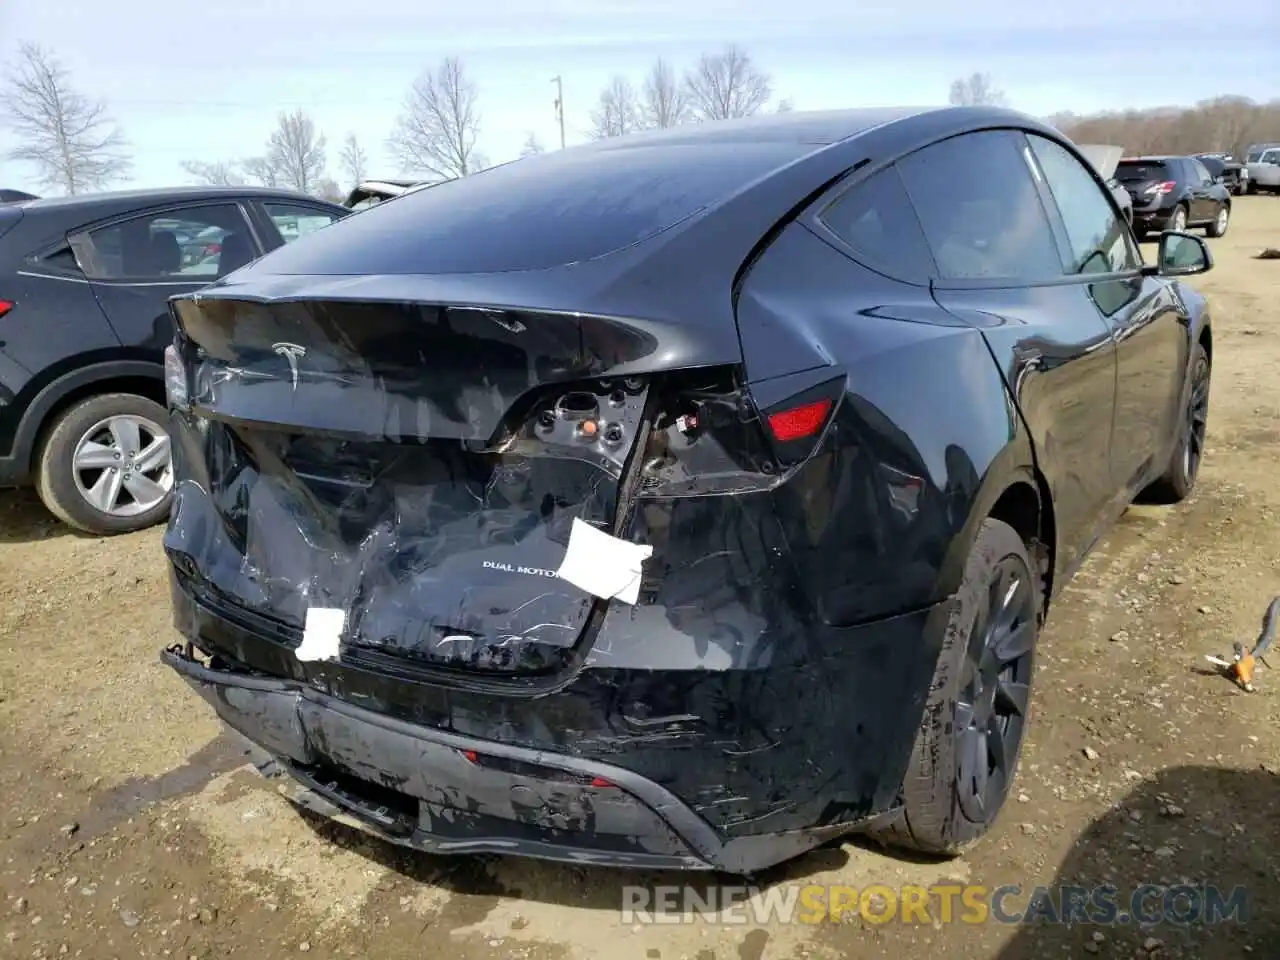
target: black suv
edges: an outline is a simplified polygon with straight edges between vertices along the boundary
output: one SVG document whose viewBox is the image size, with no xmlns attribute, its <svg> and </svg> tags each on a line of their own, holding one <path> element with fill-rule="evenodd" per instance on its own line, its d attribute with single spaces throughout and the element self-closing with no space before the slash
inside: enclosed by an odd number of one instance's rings
<svg viewBox="0 0 1280 960">
<path fill-rule="evenodd" d="M 1155 156 L 1122 159 L 1114 175 L 1133 197 L 1133 229 L 1141 240 L 1149 233 L 1165 230 L 1181 231 L 1190 226 L 1203 226 L 1209 237 L 1220 237 L 1227 231 L 1231 207 L 1231 193 L 1197 158 L 1181 156 Z"/>
<path fill-rule="evenodd" d="M 163 520 L 168 512 L 173 481 L 165 423 L 163 349 L 173 338 L 167 298 L 200 288 L 298 236 L 346 216 L 347 209 L 284 190 L 202 187 L 116 193 L 0 204 L 0 487 L 34 482 L 46 507 L 68 524 L 98 534 L 130 532 Z"/>
</svg>

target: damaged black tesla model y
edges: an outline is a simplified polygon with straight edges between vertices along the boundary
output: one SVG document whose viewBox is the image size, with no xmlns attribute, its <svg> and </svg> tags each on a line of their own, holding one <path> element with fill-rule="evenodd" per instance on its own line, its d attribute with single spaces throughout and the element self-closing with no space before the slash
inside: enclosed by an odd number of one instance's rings
<svg viewBox="0 0 1280 960">
<path fill-rule="evenodd" d="M 180 643 L 163 656 L 236 729 L 260 746 L 295 801 L 425 851 L 510 853 L 600 864 L 754 871 L 856 829 L 923 851 L 951 853 L 988 830 L 1007 796 L 1024 735 L 1037 637 L 1047 606 L 1102 532 L 1137 494 L 1173 502 L 1190 492 L 1203 451 L 1211 346 L 1206 302 L 1174 277 L 1210 268 L 1203 240 L 1165 233 L 1157 265 L 1147 266 L 1107 187 L 1059 133 L 1017 113 L 983 108 L 788 114 L 657 132 L 531 157 L 385 203 L 275 252 L 207 289 L 172 301 L 177 334 L 167 362 L 177 485 L 166 543 Z"/>
</svg>

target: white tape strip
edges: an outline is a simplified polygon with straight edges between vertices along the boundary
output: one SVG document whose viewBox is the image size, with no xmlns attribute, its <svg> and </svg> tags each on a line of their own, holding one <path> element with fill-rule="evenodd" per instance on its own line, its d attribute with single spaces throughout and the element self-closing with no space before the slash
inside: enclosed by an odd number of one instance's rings
<svg viewBox="0 0 1280 960">
<path fill-rule="evenodd" d="M 638 601 L 643 562 L 653 554 L 652 545 L 639 545 L 611 536 L 580 520 L 574 518 L 566 554 L 557 573 L 559 577 L 587 592 L 604 599 L 617 599 L 633 605 Z"/>
</svg>

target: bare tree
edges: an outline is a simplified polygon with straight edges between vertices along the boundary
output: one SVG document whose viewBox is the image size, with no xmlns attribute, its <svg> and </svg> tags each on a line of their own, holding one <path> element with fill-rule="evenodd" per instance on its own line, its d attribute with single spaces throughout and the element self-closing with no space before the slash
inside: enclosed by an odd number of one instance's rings
<svg viewBox="0 0 1280 960">
<path fill-rule="evenodd" d="M 969 76 L 956 79 L 951 85 L 949 100 L 952 105 L 973 106 L 983 105 L 996 106 L 1007 106 L 1007 99 L 1003 91 L 994 86 L 990 74 L 975 72 Z"/>
<path fill-rule="evenodd" d="M 324 174 L 325 162 L 325 137 L 319 133 L 312 119 L 300 108 L 290 113 L 280 113 L 277 128 L 269 137 L 266 159 L 274 170 L 279 181 L 304 193 L 311 193 Z"/>
<path fill-rule="evenodd" d="M 543 153 L 546 150 L 540 140 L 534 132 L 530 131 L 527 135 L 526 140 L 521 150 L 520 157 L 526 157 Z"/>
<path fill-rule="evenodd" d="M 244 181 L 237 170 L 235 162 L 227 161 L 217 161 L 209 162 L 193 160 L 182 161 L 181 167 L 199 183 L 204 184 L 223 186 L 241 185 Z"/>
<path fill-rule="evenodd" d="M 593 139 L 601 139 L 628 134 L 637 131 L 641 125 L 639 104 L 633 87 L 628 79 L 621 75 L 615 75 L 605 89 L 601 91 L 597 106 L 591 113 L 592 128 L 590 134 Z"/>
<path fill-rule="evenodd" d="M 247 176 L 263 186 L 276 187 L 280 185 L 280 177 L 277 170 L 268 157 L 264 156 L 246 158 L 239 165 Z"/>
<path fill-rule="evenodd" d="M 402 165 L 409 170 L 426 172 L 439 179 L 448 179 L 476 172 L 485 165 L 476 150 L 480 119 L 477 107 L 478 93 L 475 84 L 467 78 L 461 60 L 447 57 L 434 72 L 424 72 L 415 82 L 406 98 L 403 111 L 389 140 L 390 148 Z"/>
<path fill-rule="evenodd" d="M 640 106 L 641 120 L 644 126 L 652 128 L 670 128 L 686 122 L 690 119 L 690 108 L 688 91 L 671 65 L 660 57 L 652 66 L 644 81 Z"/>
<path fill-rule="evenodd" d="M 1 103 L 17 146 L 6 153 L 9 159 L 33 165 L 39 183 L 73 195 L 97 189 L 127 177 L 132 164 L 126 152 L 127 143 L 117 125 L 110 119 L 104 103 L 87 97 L 71 88 L 69 73 L 51 53 L 34 44 L 23 44 L 8 77 Z"/>
<path fill-rule="evenodd" d="M 354 133 L 349 133 L 345 140 L 339 155 L 339 162 L 342 170 L 352 182 L 353 186 L 357 185 L 365 179 L 367 167 L 367 154 L 360 145 Z"/>
<path fill-rule="evenodd" d="M 312 185 L 311 192 L 313 196 L 336 203 L 341 203 L 345 195 L 338 183 L 334 180 L 326 176 L 322 176 Z"/>
<path fill-rule="evenodd" d="M 771 80 L 768 74 L 758 69 L 747 54 L 734 44 L 717 54 L 703 54 L 694 69 L 686 78 L 686 86 L 694 116 L 700 120 L 726 119 L 755 115 L 771 97 Z"/>
</svg>

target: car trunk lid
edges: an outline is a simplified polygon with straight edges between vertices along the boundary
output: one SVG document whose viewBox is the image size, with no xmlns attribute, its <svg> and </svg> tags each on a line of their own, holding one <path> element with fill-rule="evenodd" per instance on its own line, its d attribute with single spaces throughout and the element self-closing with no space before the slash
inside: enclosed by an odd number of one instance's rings
<svg viewBox="0 0 1280 960">
<path fill-rule="evenodd" d="M 698 345 L 695 331 L 626 319 L 446 304 L 291 300 L 272 302 L 199 295 L 177 302 L 177 420 L 189 423 L 177 440 L 178 499 L 165 544 L 180 575 L 218 601 L 269 618 L 296 640 L 304 635 L 310 610 L 341 610 L 343 660 L 400 670 L 415 666 L 506 674 L 538 673 L 566 667 L 581 650 L 605 601 L 556 576 L 577 520 L 613 535 L 625 511 L 638 449 L 645 449 L 655 380 L 721 358 L 714 340 Z"/>
</svg>

